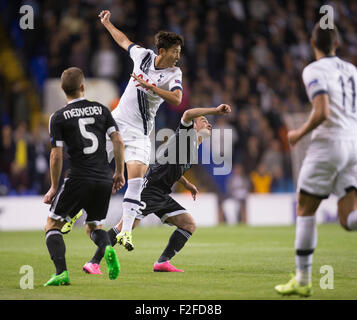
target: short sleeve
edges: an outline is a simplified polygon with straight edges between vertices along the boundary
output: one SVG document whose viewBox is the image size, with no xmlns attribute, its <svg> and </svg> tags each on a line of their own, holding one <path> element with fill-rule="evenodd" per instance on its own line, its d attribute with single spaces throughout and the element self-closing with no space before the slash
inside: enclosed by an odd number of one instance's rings
<svg viewBox="0 0 357 320">
<path fill-rule="evenodd" d="M 59 120 L 59 117 L 57 113 L 55 113 L 50 116 L 49 123 L 49 131 L 50 137 L 51 147 L 63 147 L 63 135 L 62 126 Z"/>
<path fill-rule="evenodd" d="M 178 128 L 179 129 L 184 129 L 188 130 L 193 128 L 193 122 L 192 120 L 188 123 L 183 120 L 183 118 L 181 118 L 180 124 Z"/>
<path fill-rule="evenodd" d="M 170 81 L 169 80 L 168 88 L 169 86 L 169 91 L 173 91 L 177 89 L 178 89 L 182 91 L 182 73 L 180 69 L 177 69 L 177 70 Z"/>
<path fill-rule="evenodd" d="M 107 108 L 103 106 L 104 109 L 106 113 L 106 134 L 109 136 L 114 132 L 118 131 L 118 127 L 111 113 Z"/>
<path fill-rule="evenodd" d="M 149 50 L 148 50 L 133 43 L 130 46 L 129 44 L 128 51 L 129 55 L 134 62 L 134 63 L 142 60 Z"/>
<path fill-rule="evenodd" d="M 304 70 L 302 75 L 306 91 L 307 94 L 310 102 L 312 102 L 315 96 L 319 95 L 320 94 L 326 94 L 328 93 L 327 86 L 327 82 L 325 76 L 324 71 L 317 67 L 309 66 L 304 69 Z"/>
</svg>

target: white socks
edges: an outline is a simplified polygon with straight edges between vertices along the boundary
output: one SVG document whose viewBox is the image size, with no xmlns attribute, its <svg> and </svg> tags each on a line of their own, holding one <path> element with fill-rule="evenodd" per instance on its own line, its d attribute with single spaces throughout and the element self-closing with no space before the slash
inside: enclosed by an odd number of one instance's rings
<svg viewBox="0 0 357 320">
<path fill-rule="evenodd" d="M 312 269 L 313 253 L 317 243 L 317 234 L 316 221 L 315 216 L 298 216 L 296 222 L 296 236 L 295 240 L 296 258 L 296 278 L 297 282 L 301 285 L 306 285 L 311 282 L 311 273 Z"/>
<path fill-rule="evenodd" d="M 143 178 L 136 178 L 128 180 L 128 186 L 126 191 L 124 195 L 123 206 L 123 222 L 121 231 L 127 231 L 131 232 L 134 221 L 137 214 L 137 209 L 141 206 L 140 199 L 140 195 L 142 190 Z"/>
<path fill-rule="evenodd" d="M 357 210 L 355 210 L 348 215 L 347 220 L 347 225 L 348 229 L 349 229 L 353 231 L 357 230 Z"/>
<path fill-rule="evenodd" d="M 301 285 L 306 285 L 311 282 L 311 278 L 313 257 L 313 253 L 317 243 L 317 233 L 316 220 L 315 216 L 298 216 L 296 222 L 296 233 L 295 244 L 296 254 L 295 258 L 296 264 L 296 278 L 297 282 Z M 351 212 L 347 218 L 347 225 L 348 229 L 353 230 L 357 230 L 357 209 L 356 211 Z"/>
</svg>

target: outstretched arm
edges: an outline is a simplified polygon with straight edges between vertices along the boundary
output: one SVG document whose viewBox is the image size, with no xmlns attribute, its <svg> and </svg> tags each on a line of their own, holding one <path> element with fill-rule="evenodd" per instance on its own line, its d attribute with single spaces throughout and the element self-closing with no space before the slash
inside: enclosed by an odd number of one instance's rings
<svg viewBox="0 0 357 320">
<path fill-rule="evenodd" d="M 188 110 L 184 112 L 182 119 L 187 123 L 191 122 L 194 119 L 201 116 L 210 115 L 223 115 L 227 114 L 231 112 L 231 107 L 226 104 L 222 104 L 215 108 L 193 108 Z"/>
<path fill-rule="evenodd" d="M 288 131 L 288 139 L 291 145 L 293 146 L 301 139 L 307 134 L 309 133 L 317 127 L 327 119 L 329 115 L 329 105 L 328 107 L 329 101 L 328 94 L 322 94 L 315 96 L 312 102 L 313 109 L 307 121 L 299 129 Z"/>
<path fill-rule="evenodd" d="M 128 50 L 128 48 L 132 43 L 127 37 L 124 33 L 117 29 L 110 21 L 110 15 L 111 15 L 110 11 L 106 10 L 103 11 L 102 10 L 98 16 L 101 20 L 101 22 L 109 32 L 113 38 L 123 49 Z"/>
</svg>

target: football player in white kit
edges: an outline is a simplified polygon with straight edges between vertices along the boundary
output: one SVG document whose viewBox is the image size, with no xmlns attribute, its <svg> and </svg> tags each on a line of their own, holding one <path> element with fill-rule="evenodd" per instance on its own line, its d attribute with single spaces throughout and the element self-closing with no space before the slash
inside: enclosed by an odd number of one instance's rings
<svg viewBox="0 0 357 320">
<path fill-rule="evenodd" d="M 179 60 L 183 39 L 180 35 L 170 32 L 160 31 L 155 37 L 155 44 L 158 51 L 158 56 L 151 50 L 140 47 L 132 42 L 109 21 L 110 13 L 107 9 L 98 14 L 102 23 L 120 47 L 127 50 L 134 63 L 133 73 L 117 107 L 112 114 L 118 125 L 125 147 L 125 152 L 124 156 L 128 175 L 128 185 L 123 202 L 123 224 L 122 231 L 117 235 L 118 242 L 130 251 L 134 249 L 131 233 L 132 227 L 137 211 L 141 205 L 140 196 L 144 176 L 149 166 L 151 147 L 149 136 L 154 124 L 155 115 L 161 103 L 165 101 L 173 105 L 180 105 L 182 98 L 182 71 L 174 65 Z M 113 157 L 112 144 L 108 141 L 107 149 L 109 162 Z"/>
<path fill-rule="evenodd" d="M 313 253 L 317 243 L 317 232 L 315 214 L 321 201 L 333 193 L 338 196 L 338 216 L 341 226 L 347 230 L 357 230 L 357 199 L 356 195 L 357 181 L 357 123 L 356 100 L 357 71 L 355 66 L 338 58 L 335 54 L 338 43 L 339 36 L 337 28 L 329 29 L 321 29 L 318 22 L 312 31 L 311 44 L 313 48 L 316 60 L 304 68 L 302 75 L 308 97 L 312 104 L 312 112 L 306 123 L 300 129 L 289 131 L 288 136 L 291 145 L 295 145 L 302 137 L 312 131 L 311 143 L 308 149 L 299 174 L 297 190 L 298 196 L 295 247 L 296 275 L 286 284 L 276 286 L 275 288 L 278 293 L 285 295 L 296 294 L 302 296 L 310 296 L 312 292 L 311 271 L 312 267 Z"/>
</svg>

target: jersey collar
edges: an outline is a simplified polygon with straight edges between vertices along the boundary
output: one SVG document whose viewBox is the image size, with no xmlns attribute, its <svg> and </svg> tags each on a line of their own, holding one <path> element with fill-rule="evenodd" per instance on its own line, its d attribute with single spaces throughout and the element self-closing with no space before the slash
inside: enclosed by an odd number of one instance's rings
<svg viewBox="0 0 357 320">
<path fill-rule="evenodd" d="M 155 56 L 153 63 L 154 69 L 157 70 L 163 70 L 168 68 L 157 68 L 155 65 L 156 60 L 157 56 Z"/>
<path fill-rule="evenodd" d="M 79 97 L 81 98 L 77 98 L 72 100 L 67 103 L 68 104 L 74 103 L 82 100 L 86 100 L 85 99 L 84 97 Z"/>
</svg>

